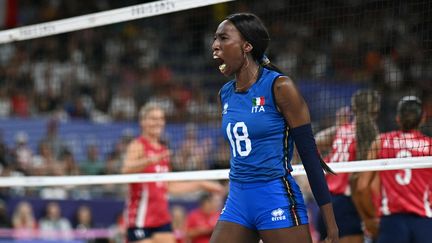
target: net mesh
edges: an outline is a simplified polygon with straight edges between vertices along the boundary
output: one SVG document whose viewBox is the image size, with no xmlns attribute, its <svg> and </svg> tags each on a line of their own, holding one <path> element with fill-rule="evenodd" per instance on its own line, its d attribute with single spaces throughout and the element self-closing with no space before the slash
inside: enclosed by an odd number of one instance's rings
<svg viewBox="0 0 432 243">
<path fill-rule="evenodd" d="M 163 138 L 171 150 L 172 170 L 181 171 L 229 168 L 230 149 L 219 132 L 220 115 L 217 94 L 226 79 L 214 68 L 211 58 L 211 45 L 216 27 L 224 17 L 233 12 L 252 12 L 258 15 L 269 29 L 271 41 L 267 54 L 272 62 L 279 67 L 296 82 L 309 106 L 315 131 L 322 136 L 322 152 L 324 156 L 332 150 L 324 129 L 334 126 L 348 123 L 355 113 L 351 108 L 351 100 L 356 91 L 366 88 L 376 90 L 381 99 L 359 98 L 366 111 L 376 104 L 380 104 L 379 112 L 366 114 L 359 124 L 367 124 L 363 134 L 368 147 L 377 133 L 398 129 L 396 118 L 396 107 L 401 97 L 413 94 L 422 100 L 423 120 L 420 130 L 427 135 L 432 135 L 432 61 L 429 55 L 432 47 L 432 2 L 423 0 L 403 1 L 314 1 L 249 0 L 220 4 L 40 38 L 0 44 L 0 124 L 1 132 L 0 157 L 2 176 L 46 176 L 119 174 L 127 145 L 139 134 L 138 113 L 140 107 L 149 102 L 156 102 L 166 110 L 167 126 Z M 98 221 L 93 227 L 107 227 L 114 225 L 121 212 L 126 187 L 122 185 L 22 188 L 0 188 L 1 197 L 6 199 L 7 213 L 10 217 L 20 201 L 30 199 L 36 218 L 40 218 L 47 199 L 63 199 L 61 207 L 65 216 L 72 219 L 81 201 L 86 199 Z M 16 6 L 5 0 L 9 5 L 4 11 L 3 29 L 34 24 L 129 6 L 139 1 L 21 1 Z M 104 218 L 98 199 L 117 209 L 109 218 Z M 186 207 L 197 202 L 187 201 Z"/>
</svg>

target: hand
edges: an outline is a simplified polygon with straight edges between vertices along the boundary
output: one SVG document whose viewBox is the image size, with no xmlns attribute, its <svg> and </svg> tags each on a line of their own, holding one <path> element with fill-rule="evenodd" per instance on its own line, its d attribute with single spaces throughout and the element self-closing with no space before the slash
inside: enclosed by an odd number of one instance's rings
<svg viewBox="0 0 432 243">
<path fill-rule="evenodd" d="M 372 238 L 376 238 L 378 236 L 379 228 L 379 219 L 375 218 L 367 218 L 369 219 L 364 219 L 363 222 L 364 229 L 366 234 L 372 237 Z"/>
<path fill-rule="evenodd" d="M 148 156 L 146 160 L 147 162 L 147 164 L 153 164 L 158 163 L 163 160 L 168 159 L 169 159 L 170 155 L 171 155 L 170 151 L 166 151 L 160 154 L 149 156 Z"/>
<path fill-rule="evenodd" d="M 171 155 L 171 151 L 168 150 L 164 152 L 159 155 L 159 160 L 165 160 L 169 159 Z"/>
<path fill-rule="evenodd" d="M 327 236 L 324 241 L 324 243 L 335 243 L 339 242 L 339 231 L 337 227 L 336 225 L 336 227 L 328 228 L 327 231 Z"/>
<path fill-rule="evenodd" d="M 325 204 L 320 207 L 323 219 L 326 225 L 327 229 L 327 236 L 324 241 L 324 243 L 337 243 L 339 240 L 339 233 L 338 226 L 337 226 L 333 211 L 333 208 L 331 203 L 326 203 L 328 204 Z"/>
</svg>

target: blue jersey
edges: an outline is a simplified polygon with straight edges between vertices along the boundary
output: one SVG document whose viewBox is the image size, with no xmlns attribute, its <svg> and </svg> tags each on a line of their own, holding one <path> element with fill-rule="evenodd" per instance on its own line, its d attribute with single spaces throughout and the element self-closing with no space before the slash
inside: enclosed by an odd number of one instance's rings
<svg viewBox="0 0 432 243">
<path fill-rule="evenodd" d="M 288 127 L 283 116 L 277 109 L 273 92 L 273 87 L 274 81 L 282 74 L 265 68 L 261 68 L 258 80 L 245 92 L 235 92 L 235 81 L 233 80 L 225 84 L 220 91 L 220 96 L 222 108 L 222 131 L 226 140 L 228 140 L 231 147 L 231 160 L 230 179 L 234 181 L 243 182 L 252 182 L 267 181 L 282 177 L 292 170 L 290 164 L 293 148 L 293 141 L 288 134 Z"/>
</svg>

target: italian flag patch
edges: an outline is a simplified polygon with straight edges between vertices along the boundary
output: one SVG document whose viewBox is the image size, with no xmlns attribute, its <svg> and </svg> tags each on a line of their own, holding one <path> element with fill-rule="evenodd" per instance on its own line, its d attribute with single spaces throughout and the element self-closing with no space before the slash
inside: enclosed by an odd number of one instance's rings
<svg viewBox="0 0 432 243">
<path fill-rule="evenodd" d="M 252 99 L 253 106 L 261 106 L 265 105 L 265 99 L 262 95 L 261 97 L 256 97 Z"/>
</svg>

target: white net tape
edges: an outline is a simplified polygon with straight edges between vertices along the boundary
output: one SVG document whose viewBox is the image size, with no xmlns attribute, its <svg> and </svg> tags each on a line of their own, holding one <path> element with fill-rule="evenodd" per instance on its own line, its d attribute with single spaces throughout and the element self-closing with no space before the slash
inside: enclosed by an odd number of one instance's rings
<svg viewBox="0 0 432 243">
<path fill-rule="evenodd" d="M 1 31 L 0 32 L 0 44 L 48 36 L 63 33 L 85 29 L 112 24 L 159 15 L 175 12 L 226 2 L 232 1 L 234 0 L 163 0 L 111 10 L 106 11 L 53 21 Z"/>
<path fill-rule="evenodd" d="M 200 171 L 179 172 L 163 173 L 148 173 L 136 174 L 114 175 L 80 176 L 37 176 L 0 178 L 0 187 L 11 187 L 15 186 L 26 187 L 51 186 L 76 185 L 111 184 L 118 184 L 142 182 L 171 181 L 210 180 L 228 179 L 229 170 L 204 170 Z M 432 155 L 425 157 L 417 157 L 390 159 L 369 160 L 350 162 L 344 162 L 329 164 L 332 169 L 337 173 L 350 172 L 377 171 L 403 169 L 411 169 L 432 168 Z M 305 171 L 302 165 L 294 165 L 292 173 L 294 176 L 301 175 L 305 175 Z"/>
</svg>

